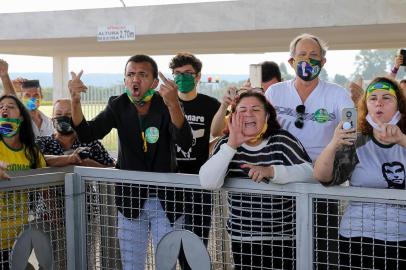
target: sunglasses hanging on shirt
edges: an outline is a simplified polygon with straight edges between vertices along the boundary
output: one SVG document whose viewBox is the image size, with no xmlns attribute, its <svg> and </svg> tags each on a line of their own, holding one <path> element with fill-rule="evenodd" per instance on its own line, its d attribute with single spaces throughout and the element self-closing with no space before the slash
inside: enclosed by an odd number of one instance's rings
<svg viewBox="0 0 406 270">
<path fill-rule="evenodd" d="M 305 106 L 301 104 L 296 107 L 296 119 L 294 123 L 294 124 L 297 128 L 302 129 L 304 125 L 304 120 Z"/>
</svg>

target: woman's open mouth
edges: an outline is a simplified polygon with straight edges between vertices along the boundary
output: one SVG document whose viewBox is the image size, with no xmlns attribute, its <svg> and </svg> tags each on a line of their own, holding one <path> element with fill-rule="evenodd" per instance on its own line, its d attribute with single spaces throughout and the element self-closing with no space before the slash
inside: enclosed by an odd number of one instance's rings
<svg viewBox="0 0 406 270">
<path fill-rule="evenodd" d="M 245 124 L 244 122 L 244 127 L 250 128 L 251 127 L 256 127 L 256 122 L 246 122 Z"/>
</svg>

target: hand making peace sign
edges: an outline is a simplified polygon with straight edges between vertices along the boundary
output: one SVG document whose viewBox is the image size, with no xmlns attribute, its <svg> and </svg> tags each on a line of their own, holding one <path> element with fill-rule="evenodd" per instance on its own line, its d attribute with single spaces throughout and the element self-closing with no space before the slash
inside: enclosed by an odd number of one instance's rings
<svg viewBox="0 0 406 270">
<path fill-rule="evenodd" d="M 81 77 L 83 73 L 83 70 L 81 70 L 78 74 L 71 72 L 72 79 L 68 81 L 68 86 L 71 96 L 72 101 L 74 101 L 79 102 L 81 98 L 79 93 L 86 92 L 87 88 L 81 80 Z"/>
</svg>

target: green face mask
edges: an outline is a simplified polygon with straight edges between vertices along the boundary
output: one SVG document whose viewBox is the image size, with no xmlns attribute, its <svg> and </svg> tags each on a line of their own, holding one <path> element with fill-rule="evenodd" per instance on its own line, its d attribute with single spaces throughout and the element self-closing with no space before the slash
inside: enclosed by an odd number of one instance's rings
<svg viewBox="0 0 406 270">
<path fill-rule="evenodd" d="M 149 102 L 152 98 L 155 92 L 155 90 L 153 89 L 148 89 L 144 95 L 142 96 L 140 100 L 135 100 L 128 89 L 129 88 L 125 88 L 125 91 L 128 97 L 133 104 L 137 105 L 142 106 L 147 102 Z"/>
<path fill-rule="evenodd" d="M 195 83 L 195 78 L 192 74 L 182 73 L 184 74 L 180 74 L 176 75 L 174 79 L 176 84 L 177 84 L 179 92 L 184 93 L 188 93 L 194 89 L 196 84 Z"/>
</svg>

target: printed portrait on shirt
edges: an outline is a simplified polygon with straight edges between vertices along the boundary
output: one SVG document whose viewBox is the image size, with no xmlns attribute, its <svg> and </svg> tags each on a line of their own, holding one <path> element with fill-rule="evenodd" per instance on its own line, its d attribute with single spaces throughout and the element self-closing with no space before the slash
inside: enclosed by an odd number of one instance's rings
<svg viewBox="0 0 406 270">
<path fill-rule="evenodd" d="M 384 177 L 388 184 L 388 188 L 401 189 L 405 189 L 405 169 L 403 164 L 397 161 L 394 161 L 394 162 L 382 164 L 382 172 Z"/>
</svg>

